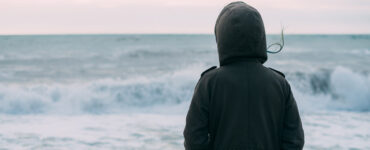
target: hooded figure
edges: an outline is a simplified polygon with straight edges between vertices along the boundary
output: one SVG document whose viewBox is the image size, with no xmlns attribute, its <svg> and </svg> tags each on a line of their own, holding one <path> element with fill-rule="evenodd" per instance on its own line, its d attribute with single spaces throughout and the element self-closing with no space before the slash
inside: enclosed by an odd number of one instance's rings
<svg viewBox="0 0 370 150">
<path fill-rule="evenodd" d="M 268 150 L 281 149 L 290 149 L 295 150 L 302 149 L 304 144 L 304 134 L 297 106 L 289 84 L 286 80 L 281 72 L 268 68 L 262 65 L 267 59 L 265 31 L 262 19 L 258 11 L 254 8 L 242 2 L 232 2 L 223 9 L 218 17 L 215 27 L 215 33 L 217 44 L 220 64 L 220 68 L 213 67 L 202 73 L 201 77 L 196 86 L 192 100 L 186 119 L 186 124 L 184 132 L 185 141 L 184 145 L 187 150 L 247 150 L 264 149 Z"/>
</svg>

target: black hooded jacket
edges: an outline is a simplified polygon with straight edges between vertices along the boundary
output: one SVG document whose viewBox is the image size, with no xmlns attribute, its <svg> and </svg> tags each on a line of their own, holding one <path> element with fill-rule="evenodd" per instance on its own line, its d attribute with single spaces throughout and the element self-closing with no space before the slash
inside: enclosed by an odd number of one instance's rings
<svg viewBox="0 0 370 150">
<path fill-rule="evenodd" d="M 267 59 L 265 31 L 262 19 L 260 15 L 256 9 L 242 2 L 235 2 L 226 6 L 220 14 L 216 22 L 215 31 L 220 63 L 220 67 L 216 69 L 212 68 L 202 73 L 201 77 L 196 87 L 186 119 L 186 124 L 184 132 L 185 141 L 184 145 L 187 150 L 255 150 L 264 149 L 268 150 L 283 149 L 302 150 L 304 143 L 304 134 L 297 106 L 290 87 L 283 74 L 275 70 L 264 67 L 263 64 Z"/>
</svg>

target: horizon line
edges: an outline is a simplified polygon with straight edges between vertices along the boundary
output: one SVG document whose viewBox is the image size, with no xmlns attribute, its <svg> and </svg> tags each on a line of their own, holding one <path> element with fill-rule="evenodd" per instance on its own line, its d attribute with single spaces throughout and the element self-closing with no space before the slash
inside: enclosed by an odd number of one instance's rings
<svg viewBox="0 0 370 150">
<path fill-rule="evenodd" d="M 39 36 L 58 35 L 214 35 L 214 33 L 34 33 L 16 34 L 1 34 L 0 32 L 0 36 Z M 284 35 L 370 35 L 370 33 L 284 33 Z M 282 33 L 266 33 L 266 35 L 279 35 Z"/>
</svg>

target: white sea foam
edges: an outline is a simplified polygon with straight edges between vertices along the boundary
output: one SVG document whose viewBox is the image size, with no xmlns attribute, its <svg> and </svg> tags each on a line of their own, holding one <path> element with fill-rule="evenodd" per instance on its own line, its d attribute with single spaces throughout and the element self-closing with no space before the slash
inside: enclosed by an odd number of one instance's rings
<svg viewBox="0 0 370 150">
<path fill-rule="evenodd" d="M 189 102 L 191 98 L 193 90 L 201 72 L 206 67 L 203 65 L 195 65 L 156 77 L 149 77 L 139 76 L 123 80 L 117 79 L 105 79 L 92 82 L 70 83 L 66 84 L 56 83 L 48 84 L 44 83 L 24 85 L 14 85 L 12 84 L 0 86 L 0 113 L 15 114 L 55 113 L 60 114 L 91 113 L 110 113 L 140 111 L 151 109 L 161 110 L 157 107 L 163 107 L 180 105 Z M 313 77 L 302 80 L 292 80 L 291 85 L 298 104 L 302 111 L 306 111 L 318 109 L 337 110 L 368 111 L 370 107 L 370 81 L 369 77 L 355 73 L 348 69 L 343 67 L 338 67 L 328 74 L 316 73 Z M 181 108 L 186 110 L 186 107 Z"/>
<path fill-rule="evenodd" d="M 304 82 L 309 84 L 309 86 L 304 84 L 303 87 L 296 87 L 301 85 L 303 83 L 291 82 L 293 92 L 300 107 L 302 107 L 303 111 L 318 110 L 339 110 L 362 111 L 370 111 L 370 79 L 368 76 L 359 74 L 352 71 L 346 68 L 340 66 L 335 68 L 332 72 L 328 74 L 322 73 L 315 74 L 312 78 L 304 80 L 298 82 Z"/>
<path fill-rule="evenodd" d="M 337 98 L 338 96 L 338 100 L 342 101 L 343 106 L 341 107 L 360 110 L 369 110 L 370 108 L 370 77 L 358 74 L 357 74 L 346 68 L 342 67 L 337 67 L 333 73 L 332 72 L 331 83 L 333 89 L 333 93 Z"/>
<path fill-rule="evenodd" d="M 75 115 L 71 116 L 59 115 L 22 115 L 18 116 L 10 115 L 0 115 L 0 149 L 15 149 L 19 150 L 38 149 L 58 149 L 62 150 L 77 149 L 107 149 L 150 150 L 169 150 L 184 149 L 183 144 L 184 140 L 182 134 L 185 124 L 185 114 L 173 114 L 171 110 L 167 110 L 167 114 L 149 113 L 134 113 L 114 114 L 92 115 Z M 301 116 L 305 133 L 305 150 L 337 150 L 360 149 L 366 150 L 370 148 L 368 143 L 370 135 L 369 124 L 370 126 L 370 116 L 369 112 L 354 112 L 319 111 L 315 112 L 302 113 Z"/>
<path fill-rule="evenodd" d="M 147 77 L 135 77 L 123 80 L 117 79 L 106 79 L 85 83 L 75 83 L 63 84 L 59 83 L 45 84 L 47 83 L 39 84 L 19 85 L 9 84 L 0 86 L 0 113 L 20 114 L 37 113 L 84 113 L 82 112 L 93 113 L 122 112 L 130 111 L 133 108 L 145 108 L 152 107 L 156 105 L 173 105 L 180 104 L 189 100 L 194 88 L 196 81 L 204 66 L 199 65 L 195 65 L 187 68 L 160 76 L 151 78 Z"/>
</svg>

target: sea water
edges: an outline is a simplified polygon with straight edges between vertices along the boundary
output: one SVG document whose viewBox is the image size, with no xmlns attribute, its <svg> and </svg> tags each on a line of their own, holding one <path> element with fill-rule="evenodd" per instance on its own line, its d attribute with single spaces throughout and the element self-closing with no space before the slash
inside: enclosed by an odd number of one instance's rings
<svg viewBox="0 0 370 150">
<path fill-rule="evenodd" d="M 183 131 L 186 113 L 196 84 L 202 71 L 214 65 L 219 65 L 216 42 L 213 35 L 137 35 L 32 35 L 0 36 L 0 149 L 113 149 L 136 150 L 170 150 L 183 149 Z M 268 55 L 268 60 L 264 65 L 282 71 L 290 83 L 299 108 L 305 132 L 305 149 L 370 149 L 370 35 L 285 35 L 285 48 L 281 53 Z M 267 35 L 268 44 L 280 41 L 280 35 Z"/>
</svg>

